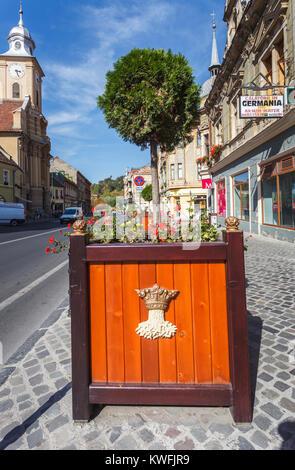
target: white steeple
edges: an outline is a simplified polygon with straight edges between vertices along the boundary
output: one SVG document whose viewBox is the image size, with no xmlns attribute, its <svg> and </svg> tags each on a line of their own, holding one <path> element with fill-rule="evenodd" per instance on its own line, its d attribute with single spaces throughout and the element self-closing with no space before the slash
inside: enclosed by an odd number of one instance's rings
<svg viewBox="0 0 295 470">
<path fill-rule="evenodd" d="M 221 66 L 220 64 L 218 52 L 216 37 L 216 29 L 215 14 L 214 12 L 211 14 L 213 18 L 213 41 L 212 46 L 211 63 L 209 69 L 211 76 L 216 76 Z"/>
<path fill-rule="evenodd" d="M 19 13 L 20 17 L 18 25 L 13 28 L 10 32 L 7 38 L 9 43 L 9 50 L 3 55 L 16 56 L 32 56 L 34 51 L 36 47 L 28 29 L 24 27 L 23 18 L 22 1 L 20 1 L 20 8 Z"/>
</svg>

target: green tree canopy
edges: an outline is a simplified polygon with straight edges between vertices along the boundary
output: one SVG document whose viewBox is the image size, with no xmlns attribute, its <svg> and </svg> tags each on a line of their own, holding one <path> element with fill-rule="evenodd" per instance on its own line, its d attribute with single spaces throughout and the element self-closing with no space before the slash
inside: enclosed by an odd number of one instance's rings
<svg viewBox="0 0 295 470">
<path fill-rule="evenodd" d="M 174 55 L 171 51 L 148 49 L 134 49 L 115 63 L 113 71 L 107 72 L 107 80 L 104 94 L 98 98 L 98 107 L 103 110 L 107 122 L 111 128 L 115 128 L 123 139 L 137 145 L 142 149 L 151 148 L 151 158 L 153 197 L 154 208 L 160 203 L 157 158 L 158 147 L 164 151 L 173 151 L 178 145 L 184 145 L 192 140 L 192 130 L 199 116 L 200 92 L 200 87 L 194 83 L 194 79 L 191 68 L 188 64 L 187 59 L 181 54 Z"/>
<path fill-rule="evenodd" d="M 152 186 L 150 183 L 148 186 L 147 184 L 143 190 L 142 189 L 141 195 L 144 200 L 148 202 L 152 201 Z"/>
</svg>

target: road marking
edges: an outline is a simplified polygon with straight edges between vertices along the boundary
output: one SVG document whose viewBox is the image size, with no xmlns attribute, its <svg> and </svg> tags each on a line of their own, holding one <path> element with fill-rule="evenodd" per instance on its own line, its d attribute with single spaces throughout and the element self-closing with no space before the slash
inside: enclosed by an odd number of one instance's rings
<svg viewBox="0 0 295 470">
<path fill-rule="evenodd" d="M 68 264 L 68 260 L 66 260 L 39 278 L 34 281 L 30 284 L 19 291 L 2 302 L 0 304 L 0 312 L 6 308 L 11 304 L 33 289 L 61 269 L 67 264 Z"/>
<path fill-rule="evenodd" d="M 23 240 L 40 236 L 52 233 L 57 232 L 65 229 L 59 228 L 61 229 L 51 230 L 53 231 L 44 232 L 39 234 L 33 235 L 27 237 L 23 237 L 18 239 L 10 240 L 11 241 L 0 242 L 0 245 L 2 245 L 17 242 Z"/>
</svg>

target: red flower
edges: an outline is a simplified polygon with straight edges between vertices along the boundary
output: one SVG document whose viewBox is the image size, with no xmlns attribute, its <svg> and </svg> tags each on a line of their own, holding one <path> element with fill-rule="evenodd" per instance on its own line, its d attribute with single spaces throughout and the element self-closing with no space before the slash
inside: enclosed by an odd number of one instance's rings
<svg viewBox="0 0 295 470">
<path fill-rule="evenodd" d="M 92 211 L 93 214 L 95 210 L 95 207 L 92 207 L 91 211 Z"/>
<path fill-rule="evenodd" d="M 52 236 L 49 240 L 49 244 L 52 244 L 55 240 L 54 236 L 53 238 Z"/>
<path fill-rule="evenodd" d="M 64 231 L 60 230 L 60 234 L 64 233 L 62 232 Z"/>
<path fill-rule="evenodd" d="M 71 228 L 71 223 L 68 223 L 67 228 Z"/>
<path fill-rule="evenodd" d="M 45 249 L 46 253 L 47 255 L 51 250 L 51 248 L 50 247 L 46 247 L 46 251 Z"/>
</svg>

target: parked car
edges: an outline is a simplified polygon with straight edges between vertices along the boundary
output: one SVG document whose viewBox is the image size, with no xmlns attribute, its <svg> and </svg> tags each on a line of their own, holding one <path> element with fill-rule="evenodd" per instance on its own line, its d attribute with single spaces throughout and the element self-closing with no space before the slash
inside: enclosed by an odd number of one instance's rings
<svg viewBox="0 0 295 470">
<path fill-rule="evenodd" d="M 75 221 L 83 218 L 83 212 L 81 207 L 70 207 L 65 210 L 63 214 L 60 218 L 60 223 L 63 224 L 70 223 L 74 223 Z"/>
<path fill-rule="evenodd" d="M 21 224 L 25 223 L 26 214 L 25 213 L 24 205 L 22 204 L 14 203 L 10 203 L 0 202 L 0 223 L 3 224 L 9 224 L 13 226 L 18 226 L 16 225 Z"/>
</svg>

